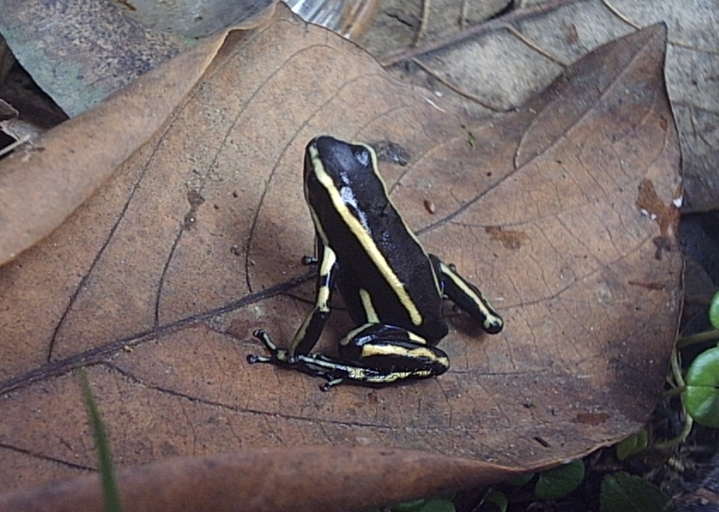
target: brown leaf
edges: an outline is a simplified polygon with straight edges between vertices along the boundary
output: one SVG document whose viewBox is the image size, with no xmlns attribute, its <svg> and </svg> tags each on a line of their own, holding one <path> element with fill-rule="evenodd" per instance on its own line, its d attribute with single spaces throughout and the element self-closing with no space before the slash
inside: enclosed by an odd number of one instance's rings
<svg viewBox="0 0 719 512">
<path fill-rule="evenodd" d="M 70 370 L 79 365 L 96 365 L 89 372 L 119 465 L 152 462 L 178 455 L 199 455 L 257 448 L 281 448 L 267 453 L 268 461 L 298 458 L 296 449 L 309 445 L 424 451 L 430 457 L 482 460 L 524 470 L 578 457 L 636 430 L 652 409 L 664 378 L 680 305 L 681 258 L 671 224 L 663 234 L 670 250 L 655 257 L 659 224 L 636 207 L 640 183 L 651 180 L 655 194 L 669 208 L 678 190 L 679 151 L 662 75 L 666 30 L 657 25 L 605 46 L 583 59 L 541 96 L 514 113 L 481 121 L 449 111 L 426 91 L 397 85 L 360 49 L 324 30 L 304 25 L 281 10 L 268 28 L 232 36 L 178 115 L 129 161 L 53 235 L 1 270 L 0 320 L 5 341 L 0 353 L 2 410 L 0 463 L 12 477 L 5 489 L 93 468 L 95 464 L 78 390 Z M 263 350 L 249 332 L 262 326 L 284 345 L 309 309 L 313 284 L 298 260 L 313 250 L 313 233 L 301 188 L 302 150 L 309 138 L 323 132 L 354 140 L 394 142 L 406 150 L 410 165 L 381 164 L 396 203 L 425 245 L 482 287 L 507 320 L 503 334 L 488 338 L 462 316 L 450 317 L 451 333 L 441 345 L 451 357 L 452 369 L 441 378 L 382 389 L 344 386 L 322 394 L 317 379 L 268 365 L 246 366 L 245 356 Z M 425 473 L 401 461 L 394 472 L 407 476 L 396 496 L 409 497 Z M 329 354 L 349 323 L 337 312 L 318 349 Z M 496 470 L 471 463 L 456 488 L 497 478 Z M 257 489 L 258 495 L 282 495 L 290 489 L 282 485 Z M 512 234 L 520 243 L 506 245 L 489 226 Z M 311 466 L 299 466 L 288 482 L 303 481 Z M 337 452 L 323 452 L 316 464 L 330 464 Z M 432 475 L 442 475 L 446 466 L 428 462 Z M 435 202 L 435 214 L 426 212 L 424 199 Z M 661 287 L 634 286 L 630 283 L 660 283 Z"/>
<path fill-rule="evenodd" d="M 160 127 L 204 72 L 216 49 L 224 38 L 213 38 L 191 51 L 178 56 L 160 70 L 156 70 L 122 90 L 94 109 L 64 123 L 3 160 L 0 164 L 0 264 L 6 263 L 47 235 L 59 225 L 105 181 L 109 175 Z"/>
<path fill-rule="evenodd" d="M 142 511 L 212 511 L 237 510 L 240 503 L 243 511 L 291 510 L 296 511 L 339 511 L 362 510 L 423 496 L 446 495 L 459 486 L 464 487 L 487 485 L 519 474 L 490 464 L 422 452 L 361 448 L 321 447 L 317 446 L 285 450 L 250 450 L 238 453 L 192 458 L 178 458 L 121 472 L 118 478 L 123 510 Z M 36 491 L 21 491 L 0 496 L 0 507 L 5 511 L 103 511 L 104 507 L 97 476 L 92 475 L 59 485 L 50 485 Z"/>
</svg>

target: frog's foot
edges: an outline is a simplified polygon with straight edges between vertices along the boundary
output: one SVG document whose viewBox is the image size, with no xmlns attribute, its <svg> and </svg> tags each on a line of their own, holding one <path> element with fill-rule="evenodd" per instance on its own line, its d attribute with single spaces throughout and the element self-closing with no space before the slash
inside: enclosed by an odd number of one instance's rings
<svg viewBox="0 0 719 512">
<path fill-rule="evenodd" d="M 306 255 L 301 258 L 301 261 L 302 265 L 309 266 L 316 265 L 320 262 L 316 256 L 313 256 Z"/>
<path fill-rule="evenodd" d="M 264 330 L 255 330 L 252 335 L 262 341 L 270 355 L 266 356 L 255 355 L 251 354 L 246 357 L 249 364 L 262 363 L 285 364 L 291 364 L 291 360 L 287 351 L 278 348 Z"/>
<path fill-rule="evenodd" d="M 268 363 L 296 370 L 311 375 L 324 378 L 330 382 L 321 386 L 322 391 L 326 391 L 343 380 L 336 369 L 336 363 L 322 355 L 316 354 L 290 356 L 288 351 L 278 348 L 264 330 L 256 330 L 252 335 L 262 341 L 270 355 L 266 356 L 255 355 L 251 354 L 246 357 L 249 364 L 262 363 Z"/>
</svg>

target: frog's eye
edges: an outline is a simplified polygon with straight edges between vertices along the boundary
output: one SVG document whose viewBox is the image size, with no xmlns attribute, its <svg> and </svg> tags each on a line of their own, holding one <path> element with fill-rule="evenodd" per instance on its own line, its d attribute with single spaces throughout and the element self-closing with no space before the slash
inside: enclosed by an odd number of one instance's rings
<svg viewBox="0 0 719 512">
<path fill-rule="evenodd" d="M 371 157 L 369 151 L 365 148 L 361 146 L 355 146 L 353 149 L 353 154 L 358 163 L 359 163 L 364 167 L 369 167 L 370 165 Z"/>
</svg>

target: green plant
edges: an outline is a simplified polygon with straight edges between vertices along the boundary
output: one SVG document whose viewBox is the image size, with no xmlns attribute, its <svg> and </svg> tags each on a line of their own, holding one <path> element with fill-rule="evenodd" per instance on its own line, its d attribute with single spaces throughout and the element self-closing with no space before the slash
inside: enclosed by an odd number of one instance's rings
<svg viewBox="0 0 719 512">
<path fill-rule="evenodd" d="M 686 440 L 692 429 L 694 422 L 713 428 L 719 428 L 719 346 L 714 346 L 700 353 L 691 363 L 685 373 L 682 371 L 680 350 L 690 345 L 712 341 L 719 339 L 719 291 L 712 298 L 709 309 L 709 319 L 714 329 L 679 339 L 670 357 L 671 371 L 669 382 L 671 389 L 664 394 L 668 397 L 679 395 L 681 399 L 682 415 L 685 421 L 681 432 L 672 439 L 652 445 L 650 433 L 647 429 L 643 429 L 615 445 L 617 458 L 622 461 L 638 454 L 649 448 L 657 452 L 668 452 Z M 643 479 L 624 472 L 617 472 L 604 477 L 602 481 L 600 502 L 602 511 L 623 510 L 642 512 L 662 509 L 670 500 L 655 486 Z"/>
<path fill-rule="evenodd" d="M 575 490 L 583 481 L 585 474 L 585 468 L 583 460 L 575 460 L 566 464 L 541 472 L 535 486 L 535 494 L 538 499 L 543 500 L 555 500 L 566 496 Z"/>
<path fill-rule="evenodd" d="M 113 468 L 112 457 L 106 432 L 101 417 L 99 410 L 93 396 L 87 374 L 82 367 L 77 372 L 84 401 L 98 452 L 98 459 L 103 491 L 106 512 L 121 512 L 121 508 L 119 494 Z"/>
<path fill-rule="evenodd" d="M 666 449 L 671 448 L 685 441 L 691 431 L 694 421 L 709 427 L 719 428 L 719 360 L 719 346 L 712 347 L 699 354 L 692 362 L 684 375 L 682 371 L 680 361 L 680 350 L 690 345 L 719 339 L 719 291 L 712 298 L 709 309 L 709 318 L 714 329 L 679 339 L 671 357 L 672 388 L 666 394 L 671 395 L 679 394 L 681 398 L 685 421 L 683 430 L 674 438 L 658 445 L 654 448 Z"/>
<path fill-rule="evenodd" d="M 653 485 L 642 478 L 623 472 L 617 472 L 604 477 L 601 484 L 600 507 L 600 512 L 613 512 L 617 511 L 632 512 L 656 512 L 664 509 L 669 501 L 668 497 L 662 493 Z"/>
</svg>

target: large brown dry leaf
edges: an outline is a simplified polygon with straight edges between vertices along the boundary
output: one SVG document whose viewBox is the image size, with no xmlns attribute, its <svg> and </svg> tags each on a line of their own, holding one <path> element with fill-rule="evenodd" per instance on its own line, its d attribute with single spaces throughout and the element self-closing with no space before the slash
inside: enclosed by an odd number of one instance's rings
<svg viewBox="0 0 719 512">
<path fill-rule="evenodd" d="M 317 446 L 278 450 L 248 450 L 234 454 L 221 454 L 207 457 L 177 458 L 121 471 L 117 478 L 123 508 L 134 512 L 175 511 L 197 512 L 290 510 L 296 512 L 320 510 L 324 512 L 362 510 L 425 496 L 446 495 L 457 489 L 490 484 L 519 473 L 475 461 L 420 452 L 381 449 Z M 89 475 L 66 482 L 0 495 L 0 509 L 6 512 L 21 511 L 74 512 L 78 510 L 101 512 L 105 510 L 97 475 Z"/>
<path fill-rule="evenodd" d="M 280 462 L 292 448 L 311 445 L 417 450 L 440 456 L 496 462 L 521 469 L 553 464 L 613 442 L 639 427 L 653 407 L 664 377 L 679 311 L 681 259 L 675 245 L 679 152 L 662 76 L 666 29 L 658 25 L 596 50 L 528 106 L 493 120 L 477 120 L 451 112 L 426 92 L 396 84 L 361 50 L 326 31 L 300 23 L 282 10 L 266 29 L 232 36 L 194 93 L 166 129 L 129 160 L 98 193 L 49 238 L 0 270 L 0 323 L 2 327 L 0 455 L 4 490 L 95 467 L 92 445 L 72 368 L 86 364 L 120 465 L 148 462 L 183 454 L 201 455 L 250 448 L 285 448 L 266 455 Z M 396 142 L 409 152 L 410 166 L 381 164 L 394 199 L 429 250 L 452 262 L 491 296 L 507 322 L 503 334 L 488 338 L 462 316 L 451 317 L 452 331 L 441 346 L 451 355 L 452 370 L 439 378 L 380 390 L 346 386 L 322 394 L 319 380 L 268 365 L 247 366 L 245 355 L 263 351 L 249 332 L 262 326 L 284 344 L 308 311 L 313 288 L 298 260 L 313 251 L 312 228 L 301 194 L 302 148 L 313 135 L 324 132 L 355 140 Z M 338 312 L 319 348 L 328 353 L 349 323 Z M 470 464 L 474 483 L 496 478 L 496 469 Z M 394 470 L 421 476 L 414 466 L 397 463 Z M 299 464 L 291 481 L 301 481 L 309 467 Z M 426 212 L 424 199 L 435 202 L 436 214 Z M 282 485 L 261 490 L 281 494 Z M 359 473 L 368 466 L 350 460 Z"/>
</svg>

